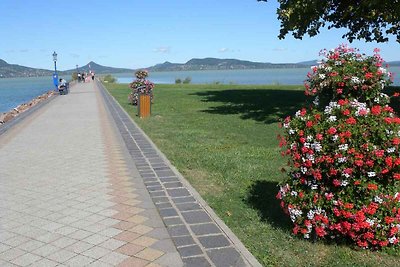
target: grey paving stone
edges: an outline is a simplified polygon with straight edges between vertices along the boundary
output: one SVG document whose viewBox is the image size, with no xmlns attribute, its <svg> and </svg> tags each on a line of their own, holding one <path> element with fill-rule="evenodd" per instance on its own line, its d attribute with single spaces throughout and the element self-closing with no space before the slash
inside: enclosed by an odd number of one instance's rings
<svg viewBox="0 0 400 267">
<path fill-rule="evenodd" d="M 189 197 L 185 197 L 173 198 L 172 199 L 173 202 L 178 204 L 179 203 L 186 203 L 191 202 L 195 202 L 197 201 L 193 198 L 195 197 L 190 196 Z"/>
<path fill-rule="evenodd" d="M 228 239 L 223 235 L 217 235 L 215 236 L 204 236 L 198 237 L 199 240 L 202 245 L 207 249 L 213 248 L 217 248 L 226 247 L 230 245 L 230 243 Z"/>
<path fill-rule="evenodd" d="M 207 251 L 207 254 L 213 263 L 218 267 L 228 267 L 232 266 L 239 267 L 243 267 L 247 266 L 243 261 L 243 260 L 240 255 L 234 248 L 230 247 L 229 248 L 215 249 Z"/>
<path fill-rule="evenodd" d="M 161 182 L 162 183 L 179 182 L 180 181 L 178 177 L 160 177 L 159 179 Z"/>
<path fill-rule="evenodd" d="M 168 226 L 168 228 L 167 229 L 171 237 L 182 236 L 189 235 L 189 232 L 185 225 L 177 225 L 175 226 Z"/>
<path fill-rule="evenodd" d="M 187 246 L 190 245 L 194 245 L 195 243 L 194 239 L 189 235 L 188 236 L 184 236 L 174 237 L 172 238 L 177 247 Z"/>
<path fill-rule="evenodd" d="M 177 189 L 167 189 L 168 195 L 172 197 L 173 198 L 177 197 L 181 197 L 190 196 L 190 192 L 185 188 L 181 188 Z"/>
<path fill-rule="evenodd" d="M 204 224 L 192 225 L 190 226 L 191 230 L 197 235 L 199 236 L 204 235 L 221 233 L 221 230 L 213 223 L 206 223 L 208 224 Z"/>
<path fill-rule="evenodd" d="M 163 191 L 163 187 L 159 186 L 147 186 L 148 191 L 151 192 L 159 191 Z"/>
<path fill-rule="evenodd" d="M 202 210 L 199 210 L 195 211 L 191 211 L 183 212 L 181 213 L 185 221 L 189 224 L 196 224 L 210 222 L 212 221 L 208 214 L 204 211 Z"/>
<path fill-rule="evenodd" d="M 159 213 L 162 218 L 170 217 L 174 217 L 179 215 L 178 214 L 174 208 L 167 208 L 169 209 L 165 209 L 159 210 Z"/>
<path fill-rule="evenodd" d="M 197 203 L 183 203 L 181 204 L 176 204 L 176 205 L 178 209 L 178 210 L 183 211 L 185 211 L 198 210 L 203 208 Z"/>
<path fill-rule="evenodd" d="M 175 173 L 173 171 L 169 170 L 164 170 L 160 171 L 155 171 L 158 177 L 168 177 L 175 176 Z"/>
<path fill-rule="evenodd" d="M 149 193 L 152 198 L 155 197 L 159 197 L 166 196 L 166 195 L 165 191 L 157 191 L 155 192 L 149 192 Z"/>
<path fill-rule="evenodd" d="M 203 255 L 203 251 L 201 249 L 198 245 L 194 245 L 190 246 L 182 247 L 178 248 L 178 251 L 182 257 L 188 257 L 200 255 Z"/>
<path fill-rule="evenodd" d="M 167 203 L 156 203 L 155 206 L 159 209 L 163 209 L 172 208 L 172 206 L 169 202 Z"/>
<path fill-rule="evenodd" d="M 178 225 L 184 224 L 182 220 L 178 217 L 174 217 L 170 218 L 164 218 L 164 222 L 167 226 Z"/>
<path fill-rule="evenodd" d="M 167 183 L 163 183 L 163 186 L 166 188 L 170 189 L 175 188 L 179 188 L 183 187 L 182 183 L 180 182 L 165 182 Z"/>
<path fill-rule="evenodd" d="M 185 265 L 185 267 L 208 267 L 212 266 L 207 260 L 205 257 L 191 257 L 189 258 L 184 258 L 183 261 Z"/>
<path fill-rule="evenodd" d="M 152 197 L 153 201 L 153 202 L 157 204 L 158 203 L 169 203 L 169 198 L 167 197 Z"/>
</svg>

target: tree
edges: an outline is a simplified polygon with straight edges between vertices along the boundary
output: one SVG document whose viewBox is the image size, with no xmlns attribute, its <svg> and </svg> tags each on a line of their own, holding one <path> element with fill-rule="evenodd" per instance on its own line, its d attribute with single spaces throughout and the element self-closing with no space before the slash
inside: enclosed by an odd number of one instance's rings
<svg viewBox="0 0 400 267">
<path fill-rule="evenodd" d="M 328 26 L 328 29 L 335 28 L 347 28 L 348 32 L 342 36 L 351 42 L 355 39 L 363 39 L 367 41 L 386 42 L 389 40 L 388 35 L 395 35 L 396 41 L 400 43 L 400 0 L 303 0 L 278 0 L 280 5 L 277 10 L 278 18 L 281 22 L 281 26 L 279 38 L 283 40 L 290 31 L 295 38 L 300 39 L 306 34 L 313 36 L 317 35 L 321 27 Z M 256 0 L 266 2 L 269 0 Z"/>
</svg>

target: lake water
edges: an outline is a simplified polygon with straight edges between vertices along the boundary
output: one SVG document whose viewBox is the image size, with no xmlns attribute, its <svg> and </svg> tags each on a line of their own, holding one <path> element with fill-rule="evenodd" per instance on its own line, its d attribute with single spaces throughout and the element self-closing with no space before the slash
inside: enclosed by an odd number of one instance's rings
<svg viewBox="0 0 400 267">
<path fill-rule="evenodd" d="M 294 68 L 292 69 L 267 69 L 245 70 L 223 70 L 201 71 L 182 71 L 160 72 L 150 72 L 148 79 L 155 83 L 160 83 L 173 84 L 177 78 L 183 80 L 187 77 L 191 77 L 191 83 L 198 84 L 222 83 L 225 84 L 287 84 L 294 85 L 303 84 L 306 78 L 307 73 L 312 69 L 308 68 Z M 116 74 L 114 75 L 117 79 L 119 83 L 129 83 L 134 80 L 133 73 L 128 73 L 124 74 Z M 390 71 L 397 74 L 395 77 L 395 85 L 400 85 L 400 67 L 391 67 Z"/>
<path fill-rule="evenodd" d="M 191 77 L 191 83 L 198 84 L 212 84 L 210 83 L 236 84 L 303 84 L 307 74 L 311 70 L 308 68 L 298 68 L 294 69 L 268 69 L 246 70 L 230 70 L 196 71 L 155 72 L 150 73 L 149 79 L 155 83 L 160 83 L 173 84 L 177 78 L 183 80 L 187 77 Z M 0 78 L 0 113 L 8 111 L 21 104 L 27 102 L 41 94 L 54 89 L 51 76 L 48 77 L 12 78 Z M 112 74 L 117 78 L 119 83 L 129 83 L 134 80 L 133 73 L 125 73 L 123 74 Z M 395 78 L 395 85 L 400 86 L 400 67 L 391 67 L 390 71 L 396 73 Z"/>
<path fill-rule="evenodd" d="M 0 78 L 0 113 L 8 111 L 21 104 L 28 102 L 34 98 L 50 90 L 54 90 L 52 76 L 47 77 L 40 77 L 18 78 Z"/>
</svg>

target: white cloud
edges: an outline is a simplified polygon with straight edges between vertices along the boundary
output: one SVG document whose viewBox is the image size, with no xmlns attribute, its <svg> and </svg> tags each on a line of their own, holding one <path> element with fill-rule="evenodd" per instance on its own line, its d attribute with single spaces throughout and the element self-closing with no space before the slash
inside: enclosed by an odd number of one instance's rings
<svg viewBox="0 0 400 267">
<path fill-rule="evenodd" d="M 153 48 L 153 52 L 160 53 L 170 53 L 171 50 L 170 47 L 159 47 L 154 49 Z"/>
<path fill-rule="evenodd" d="M 231 50 L 228 48 L 222 48 L 217 51 L 220 53 L 230 52 Z"/>
</svg>

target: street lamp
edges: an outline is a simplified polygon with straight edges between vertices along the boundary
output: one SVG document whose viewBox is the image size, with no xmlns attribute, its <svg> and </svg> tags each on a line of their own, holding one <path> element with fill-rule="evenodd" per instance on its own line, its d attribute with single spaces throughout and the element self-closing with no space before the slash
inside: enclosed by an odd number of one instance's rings
<svg viewBox="0 0 400 267">
<path fill-rule="evenodd" d="M 53 56 L 54 66 L 53 82 L 56 88 L 57 91 L 58 88 L 58 77 L 56 65 L 57 57 L 57 53 L 54 51 L 52 55 Z"/>
</svg>

